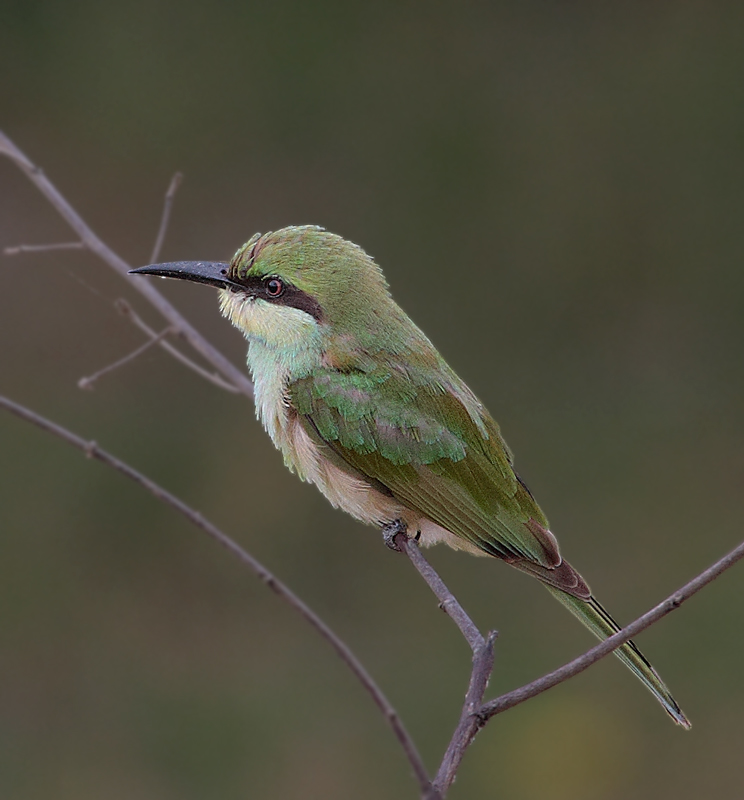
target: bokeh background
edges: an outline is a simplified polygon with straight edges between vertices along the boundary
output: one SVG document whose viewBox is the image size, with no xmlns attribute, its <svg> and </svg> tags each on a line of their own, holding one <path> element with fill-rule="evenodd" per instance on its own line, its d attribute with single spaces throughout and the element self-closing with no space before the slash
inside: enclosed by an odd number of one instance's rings
<svg viewBox="0 0 744 800">
<path fill-rule="evenodd" d="M 532 3 L 146 2 L 114 3 L 5 1 L 0 8 L 0 98 L 3 128 L 49 175 L 99 235 L 135 266 L 148 261 L 170 175 L 185 172 L 162 259 L 228 258 L 253 233 L 296 223 L 318 223 L 361 244 L 381 262 L 397 298 L 493 412 L 568 555 L 616 617 L 628 622 L 740 541 L 744 514 L 744 281 L 742 274 L 744 183 L 744 5 L 732 2 Z M 417 793 L 406 763 L 379 713 L 323 641 L 228 555 L 134 485 L 16 419 L 0 414 L 0 797 L 17 799 L 413 798 Z M 69 252 L 0 257 L 0 391 L 54 418 L 142 469 L 214 520 L 296 589 L 346 638 L 396 704 L 432 769 L 437 764 L 458 715 L 469 669 L 469 652 L 409 563 L 286 471 L 246 400 L 210 386 L 156 349 L 84 392 L 75 383 L 144 341 L 112 305 L 122 295 L 156 327 L 157 315 L 91 253 Z M 478 737 L 451 792 L 452 800 L 734 797 L 741 794 L 744 591 L 739 567 L 638 639 L 695 724 L 690 734 L 678 730 L 614 658 L 496 720 Z M 430 557 L 481 626 L 500 630 L 491 694 L 516 687 L 581 652 L 592 639 L 539 585 L 499 563 L 435 549 Z M 0 159 L 0 247 L 72 239 L 64 224 L 15 166 Z M 211 290 L 169 283 L 160 287 L 237 364 L 243 364 L 244 342 L 219 316 Z"/>
</svg>

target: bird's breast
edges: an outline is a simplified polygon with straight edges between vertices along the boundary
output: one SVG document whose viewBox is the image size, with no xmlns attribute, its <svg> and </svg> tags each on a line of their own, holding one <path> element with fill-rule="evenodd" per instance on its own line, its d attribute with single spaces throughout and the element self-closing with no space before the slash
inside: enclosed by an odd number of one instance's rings
<svg viewBox="0 0 744 800">
<path fill-rule="evenodd" d="M 364 523 L 383 524 L 409 515 L 398 501 L 381 493 L 361 476 L 345 470 L 330 461 L 323 452 L 323 448 L 308 435 L 297 412 L 290 404 L 288 389 L 291 371 L 276 356 L 260 345 L 252 342 L 249 349 L 248 364 L 254 378 L 256 413 L 277 448 L 282 452 L 285 464 L 303 480 L 315 484 L 335 508 L 339 507 Z"/>
</svg>

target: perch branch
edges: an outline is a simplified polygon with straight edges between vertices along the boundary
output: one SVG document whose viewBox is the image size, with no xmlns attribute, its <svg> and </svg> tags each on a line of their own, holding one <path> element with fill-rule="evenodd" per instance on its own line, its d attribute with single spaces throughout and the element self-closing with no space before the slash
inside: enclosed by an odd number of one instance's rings
<svg viewBox="0 0 744 800">
<path fill-rule="evenodd" d="M 396 546 L 404 552 L 438 599 L 440 606 L 456 624 L 472 651 L 472 670 L 459 721 L 449 743 L 433 783 L 434 788 L 444 797 L 455 777 L 465 752 L 480 728 L 480 712 L 484 694 L 493 668 L 494 658 L 493 646 L 498 635 L 497 631 L 490 631 L 485 638 L 444 582 L 422 554 L 416 542 L 404 533 L 399 533 L 394 537 Z"/>
<path fill-rule="evenodd" d="M 154 286 L 152 282 L 140 280 L 128 274 L 131 266 L 107 246 L 91 229 L 45 175 L 4 133 L 0 130 L 0 152 L 12 160 L 37 187 L 79 237 L 86 248 L 98 256 L 111 267 L 138 292 L 143 295 L 180 334 L 187 340 L 190 345 L 228 381 L 249 397 L 253 397 L 253 385 L 244 373 L 236 367 L 198 332 Z"/>
<path fill-rule="evenodd" d="M 98 446 L 95 441 L 87 441 L 65 428 L 0 394 L 0 407 L 45 431 L 54 435 L 83 452 L 88 457 L 99 461 L 119 472 L 149 492 L 156 498 L 177 511 L 251 569 L 256 576 L 297 612 L 326 640 L 361 683 L 385 717 L 404 751 L 419 783 L 422 800 L 440 800 L 440 795 L 433 789 L 427 772 L 417 748 L 393 706 L 362 664 L 341 638 L 305 603 L 285 584 L 276 577 L 254 557 L 202 515 L 143 474 Z"/>
<path fill-rule="evenodd" d="M 472 742 L 480 727 L 479 713 L 487 686 L 493 669 L 494 659 L 493 646 L 498 634 L 496 631 L 491 631 L 480 646 L 473 651 L 473 664 L 468 688 L 460 717 L 433 782 L 434 787 L 444 796 L 455 778 L 465 753 Z"/>
<path fill-rule="evenodd" d="M 440 606 L 454 621 L 473 651 L 485 645 L 486 641 L 480 631 L 434 569 L 420 551 L 418 544 L 404 533 L 397 533 L 394 538 L 395 544 L 404 552 L 440 602 Z"/>
<path fill-rule="evenodd" d="M 495 631 L 484 637 L 423 556 L 414 540 L 408 539 L 403 533 L 395 536 L 396 545 L 406 554 L 440 601 L 440 606 L 452 617 L 470 646 L 473 654 L 473 664 L 469 685 L 460 719 L 432 784 L 443 798 L 454 780 L 465 753 L 479 731 L 495 716 L 543 692 L 583 671 L 680 606 L 686 600 L 714 580 L 744 557 L 744 541 L 738 546 L 656 606 L 617 633 L 603 641 L 572 661 L 540 678 L 483 704 L 482 700 L 493 666 L 493 643 L 497 635 Z"/>
</svg>

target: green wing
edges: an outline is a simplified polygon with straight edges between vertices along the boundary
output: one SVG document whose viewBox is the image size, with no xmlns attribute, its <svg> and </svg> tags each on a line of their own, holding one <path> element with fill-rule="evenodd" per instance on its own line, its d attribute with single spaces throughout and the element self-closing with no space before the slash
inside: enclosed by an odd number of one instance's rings
<svg viewBox="0 0 744 800">
<path fill-rule="evenodd" d="M 512 561 L 525 561 L 550 570 L 562 562 L 554 539 L 548 531 L 547 520 L 512 468 L 511 457 L 497 426 L 465 386 L 443 376 L 428 380 L 408 374 L 399 366 L 369 371 L 322 370 L 289 385 L 290 400 L 310 436 L 330 447 L 337 460 L 386 489 L 405 506 L 416 511 L 489 554 Z"/>
</svg>

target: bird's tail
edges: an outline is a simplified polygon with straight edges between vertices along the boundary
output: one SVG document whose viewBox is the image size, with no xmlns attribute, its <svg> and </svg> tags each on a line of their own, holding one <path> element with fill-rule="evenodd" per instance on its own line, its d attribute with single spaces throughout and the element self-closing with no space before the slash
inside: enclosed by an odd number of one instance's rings
<svg viewBox="0 0 744 800">
<path fill-rule="evenodd" d="M 645 657 L 633 642 L 629 641 L 614 651 L 617 656 L 641 681 L 653 694 L 676 723 L 687 729 L 692 726 L 662 680 Z M 600 604 L 591 596 L 586 600 L 575 597 L 547 583 L 543 583 L 546 589 L 565 606 L 588 628 L 600 639 L 604 639 L 619 631 L 620 627 Z"/>
</svg>

